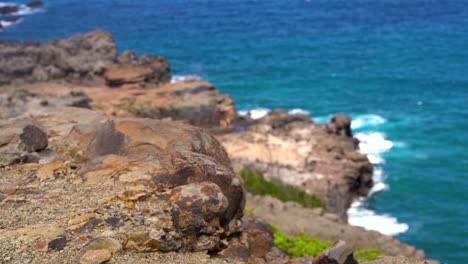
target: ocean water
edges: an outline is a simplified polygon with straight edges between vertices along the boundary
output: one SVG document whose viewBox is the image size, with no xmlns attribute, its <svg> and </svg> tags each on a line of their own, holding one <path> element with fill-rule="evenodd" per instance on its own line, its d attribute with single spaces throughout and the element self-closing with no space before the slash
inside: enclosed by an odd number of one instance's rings
<svg viewBox="0 0 468 264">
<path fill-rule="evenodd" d="M 404 0 L 170 0 L 90 0 L 86 1 L 48 0 L 46 10 L 35 12 L 23 8 L 23 20 L 13 25 L 2 22 L 7 27 L 0 35 L 0 39 L 33 40 L 51 40 L 100 28 L 112 32 L 121 51 L 126 49 L 164 55 L 170 60 L 173 72 L 176 76 L 196 75 L 215 84 L 220 91 L 233 95 L 238 110 L 258 117 L 275 108 L 281 107 L 293 112 L 310 114 L 316 122 L 325 122 L 336 112 L 352 116 L 354 133 L 361 141 L 360 150 L 367 155 L 375 166 L 375 186 L 368 198 L 355 202 L 349 211 L 350 223 L 381 231 L 426 251 L 428 257 L 452 264 L 468 264 L 468 1 Z M 26 1 L 9 1 L 20 5 Z"/>
</svg>

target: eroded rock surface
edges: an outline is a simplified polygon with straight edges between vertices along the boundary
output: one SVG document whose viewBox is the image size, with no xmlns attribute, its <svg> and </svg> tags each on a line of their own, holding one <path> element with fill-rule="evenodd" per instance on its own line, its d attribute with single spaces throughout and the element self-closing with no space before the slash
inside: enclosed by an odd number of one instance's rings
<svg viewBox="0 0 468 264">
<path fill-rule="evenodd" d="M 44 258 L 53 259 L 65 254 L 68 260 L 74 259 L 83 263 L 108 260 L 109 254 L 114 255 L 122 251 L 137 252 L 204 251 L 219 251 L 226 247 L 233 236 L 242 231 L 241 221 L 244 196 L 241 180 L 234 174 L 228 157 L 221 145 L 216 140 L 198 128 L 172 122 L 132 118 L 111 120 L 90 110 L 77 108 L 59 108 L 52 111 L 2 121 L 2 147 L 35 154 L 36 160 L 18 159 L 0 166 L 0 213 L 4 216 L 0 224 L 0 251 L 3 257 L 15 258 L 18 251 L 26 253 L 36 262 Z M 12 128 L 5 129 L 8 123 Z"/>
</svg>

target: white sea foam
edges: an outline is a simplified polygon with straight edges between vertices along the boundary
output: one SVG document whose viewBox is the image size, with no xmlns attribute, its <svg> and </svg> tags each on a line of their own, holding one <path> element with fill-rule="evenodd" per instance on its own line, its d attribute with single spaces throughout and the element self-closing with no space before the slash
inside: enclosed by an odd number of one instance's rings
<svg viewBox="0 0 468 264">
<path fill-rule="evenodd" d="M 268 114 L 272 110 L 265 108 L 254 108 L 256 109 L 248 110 L 242 110 L 238 111 L 239 116 L 240 115 L 249 116 L 254 119 L 258 119 Z"/>
<path fill-rule="evenodd" d="M 23 20 L 21 19 L 17 19 L 19 20 L 13 21 L 0 20 L 0 25 L 4 28 L 8 27 L 15 24 L 19 23 Z"/>
<path fill-rule="evenodd" d="M 11 6 L 16 6 L 16 4 L 15 3 L 7 2 L 0 2 L 0 7 Z"/>
<path fill-rule="evenodd" d="M 18 11 L 8 15 L 29 15 L 41 12 L 45 11 L 44 10 L 43 8 L 31 8 L 26 5 L 23 4 L 23 5 L 18 6 Z M 17 6 L 15 3 L 1 2 L 0 3 L 0 7 L 13 6 Z"/>
<path fill-rule="evenodd" d="M 194 75 L 173 75 L 171 79 L 171 83 L 182 82 L 198 81 L 202 79 L 200 76 Z"/>
<path fill-rule="evenodd" d="M 309 111 L 298 108 L 294 108 L 296 109 L 293 109 L 287 112 L 290 114 L 295 114 L 310 115 L 310 112 Z"/>
<path fill-rule="evenodd" d="M 365 229 L 378 231 L 383 234 L 393 236 L 402 233 L 406 232 L 409 228 L 408 224 L 403 223 L 399 223 L 396 218 L 388 215 L 387 214 L 379 215 L 365 207 L 365 202 L 361 201 L 355 201 L 352 205 L 350 209 L 348 209 L 348 221 L 351 225 L 364 227 Z"/>
<path fill-rule="evenodd" d="M 378 231 L 386 235 L 395 235 L 406 232 L 410 227 L 404 223 L 399 223 L 397 219 L 387 214 L 377 214 L 373 211 L 367 208 L 367 200 L 376 193 L 383 191 L 388 190 L 389 186 L 384 183 L 385 175 L 382 166 L 385 162 L 382 154 L 391 150 L 395 144 L 391 141 L 387 139 L 384 133 L 372 131 L 356 133 L 355 137 L 360 141 L 359 146 L 360 152 L 366 155 L 371 163 L 374 165 L 373 180 L 374 184 L 367 197 L 356 200 L 347 211 L 348 217 L 348 222 L 352 225 L 364 227 L 365 229 Z M 372 128 L 386 122 L 385 118 L 375 115 L 364 115 L 357 118 L 352 124 L 353 129 Z M 404 145 L 402 143 L 398 145 Z"/>
<path fill-rule="evenodd" d="M 375 126 L 380 125 L 386 123 L 386 119 L 378 115 L 370 114 L 366 115 L 360 115 L 353 119 L 351 124 L 351 128 L 353 129 L 357 129 L 370 126 Z"/>
<path fill-rule="evenodd" d="M 359 146 L 360 152 L 364 154 L 372 154 L 377 155 L 390 150 L 393 146 L 393 142 L 385 138 L 385 134 L 380 132 L 367 132 L 365 133 L 358 133 L 354 136 L 360 141 Z"/>
</svg>

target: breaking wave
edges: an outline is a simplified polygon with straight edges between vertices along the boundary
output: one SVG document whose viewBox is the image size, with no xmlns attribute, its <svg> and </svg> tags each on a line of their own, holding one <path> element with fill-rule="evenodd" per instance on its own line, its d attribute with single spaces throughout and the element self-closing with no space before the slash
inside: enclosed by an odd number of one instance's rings
<svg viewBox="0 0 468 264">
<path fill-rule="evenodd" d="M 399 223 L 397 219 L 387 214 L 379 214 L 367 208 L 367 202 L 370 197 L 379 192 L 384 191 L 390 188 L 384 181 L 386 177 L 383 168 L 385 161 L 382 154 L 391 150 L 395 145 L 393 142 L 387 139 L 385 134 L 381 132 L 376 132 L 378 126 L 387 122 L 386 119 L 377 115 L 362 115 L 357 117 L 353 120 L 351 125 L 353 130 L 357 130 L 362 131 L 354 135 L 360 141 L 359 146 L 359 151 L 367 156 L 369 160 L 374 166 L 373 179 L 374 184 L 367 197 L 358 199 L 350 207 L 347 212 L 348 216 L 348 222 L 352 225 L 364 227 L 365 229 L 378 231 L 386 235 L 395 235 L 406 232 L 410 227 L 404 223 Z"/>
</svg>

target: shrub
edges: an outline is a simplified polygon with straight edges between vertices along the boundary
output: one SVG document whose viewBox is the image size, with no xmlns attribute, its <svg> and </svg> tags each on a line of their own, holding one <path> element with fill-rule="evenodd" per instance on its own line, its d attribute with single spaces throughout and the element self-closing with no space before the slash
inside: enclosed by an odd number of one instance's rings
<svg viewBox="0 0 468 264">
<path fill-rule="evenodd" d="M 331 241 L 322 241 L 314 237 L 310 236 L 306 236 L 303 232 L 299 232 L 296 236 L 289 236 L 279 231 L 277 225 L 272 225 L 273 232 L 274 236 L 274 245 L 281 250 L 285 252 L 290 256 L 294 258 L 305 257 L 316 257 L 318 256 L 331 245 Z M 354 247 L 354 257 L 357 261 L 374 260 L 379 257 L 385 255 L 372 248 L 362 249 L 358 247 Z"/>
<path fill-rule="evenodd" d="M 241 177 L 243 178 L 245 187 L 247 191 L 253 194 L 258 195 L 269 195 L 278 199 L 282 201 L 293 201 L 298 203 L 305 207 L 311 208 L 320 207 L 324 207 L 320 199 L 314 195 L 309 195 L 299 188 L 281 183 L 279 180 L 266 180 L 261 174 L 257 173 L 253 173 L 246 169 L 242 169 L 240 172 Z"/>
<path fill-rule="evenodd" d="M 378 251 L 374 248 L 368 248 L 362 249 L 358 247 L 355 247 L 354 250 L 354 258 L 359 261 L 370 260 L 374 260 L 381 256 L 384 256 L 384 254 Z"/>
<path fill-rule="evenodd" d="M 274 245 L 281 250 L 285 252 L 290 256 L 295 258 L 307 256 L 315 257 L 319 255 L 332 244 L 328 241 L 323 241 L 319 240 L 315 237 L 307 236 L 302 232 L 299 233 L 294 237 L 286 235 L 278 230 L 277 226 L 272 225 L 274 237 Z"/>
</svg>

